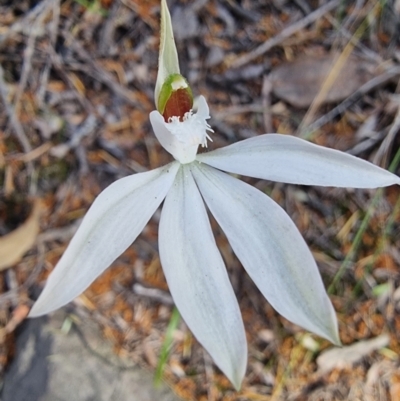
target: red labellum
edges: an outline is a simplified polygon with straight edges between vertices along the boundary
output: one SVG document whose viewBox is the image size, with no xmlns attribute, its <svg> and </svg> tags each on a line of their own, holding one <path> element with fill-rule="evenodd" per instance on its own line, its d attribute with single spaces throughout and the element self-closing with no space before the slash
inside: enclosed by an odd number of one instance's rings
<svg viewBox="0 0 400 401">
<path fill-rule="evenodd" d="M 179 117 L 180 121 L 184 121 L 183 120 L 184 115 L 192 109 L 193 103 L 193 99 L 187 88 L 183 88 L 175 90 L 171 93 L 165 105 L 163 116 L 165 121 L 168 122 L 170 117 Z"/>
</svg>

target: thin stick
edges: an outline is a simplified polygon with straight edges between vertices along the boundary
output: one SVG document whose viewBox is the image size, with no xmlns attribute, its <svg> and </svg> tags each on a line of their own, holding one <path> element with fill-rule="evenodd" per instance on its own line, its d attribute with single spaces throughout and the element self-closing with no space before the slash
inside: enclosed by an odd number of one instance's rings
<svg viewBox="0 0 400 401">
<path fill-rule="evenodd" d="M 395 119 L 387 135 L 381 144 L 376 154 L 373 159 L 373 163 L 383 166 L 387 165 L 387 158 L 390 152 L 391 148 L 396 136 L 399 132 L 400 128 L 400 106 L 397 111 Z"/>
<path fill-rule="evenodd" d="M 270 133 L 273 131 L 272 115 L 271 108 L 271 100 L 272 84 L 268 77 L 269 76 L 264 76 L 262 90 L 262 102 L 263 114 L 264 126 L 265 132 Z"/>
<path fill-rule="evenodd" d="M 29 153 L 32 149 L 31 145 L 20 122 L 17 117 L 14 107 L 10 104 L 7 98 L 8 92 L 6 85 L 3 78 L 3 69 L 0 64 L 0 98 L 3 102 L 10 124 L 17 139 L 20 143 L 24 152 L 25 153 Z M 35 170 L 32 161 L 28 161 L 26 164 L 27 172 L 30 180 L 29 191 L 29 195 L 34 195 L 36 191 Z"/>
<path fill-rule="evenodd" d="M 370 221 L 383 194 L 383 188 L 379 188 L 376 192 L 369 206 L 357 232 L 355 236 L 350 249 L 338 270 L 333 279 L 327 290 L 330 295 L 336 290 L 336 287 L 339 281 L 352 262 L 361 244 L 362 238 L 369 225 Z M 397 168 L 400 163 L 400 147 L 389 167 L 389 171 L 394 172 Z"/>
<path fill-rule="evenodd" d="M 26 153 L 30 152 L 32 149 L 30 142 L 29 142 L 22 126 L 17 117 L 15 113 L 14 107 L 9 103 L 7 98 L 8 96 L 8 91 L 3 76 L 3 69 L 0 64 L 0 97 L 2 100 L 11 125 L 13 128 L 14 132 L 24 151 Z"/>
<path fill-rule="evenodd" d="M 300 135 L 300 136 L 304 137 L 305 133 L 310 133 L 314 132 L 329 122 L 349 108 L 353 104 L 361 97 L 367 93 L 380 86 L 386 83 L 396 77 L 400 75 L 400 67 L 392 67 L 382 74 L 372 79 L 363 85 L 355 92 L 336 107 L 307 127 L 304 127 Z"/>
<path fill-rule="evenodd" d="M 117 82 L 115 80 L 112 75 L 103 69 L 92 57 L 78 42 L 70 32 L 63 30 L 61 33 L 68 43 L 71 49 L 84 61 L 92 68 L 92 72 L 95 78 L 110 88 L 117 95 L 121 97 L 130 104 L 140 109 L 144 108 L 136 99 L 135 93 L 129 90 Z"/>
<path fill-rule="evenodd" d="M 28 13 L 27 12 L 23 18 L 19 20 L 10 27 L 6 34 L 0 36 L 0 46 L 8 40 L 11 36 L 24 30 L 31 25 L 31 20 L 35 19 L 53 0 L 44 0 L 43 2 L 38 4 L 31 10 Z"/>
<path fill-rule="evenodd" d="M 340 4 L 340 0 L 333 0 L 328 3 L 324 5 L 302 19 L 286 28 L 274 37 L 269 39 L 261 45 L 249 53 L 239 58 L 232 63 L 232 68 L 237 68 L 241 67 L 246 64 L 258 57 L 264 54 L 272 48 L 283 42 L 286 39 L 307 26 L 320 18 L 327 13 L 332 10 Z"/>
<path fill-rule="evenodd" d="M 353 51 L 356 44 L 369 26 L 368 21 L 368 17 L 363 21 L 353 35 L 355 41 L 349 40 L 340 55 L 335 60 L 318 93 L 304 117 L 299 129 L 299 131 L 303 131 L 303 128 L 307 126 L 312 122 L 317 111 L 327 96 L 329 91 L 333 86 L 351 54 Z M 379 3 L 378 2 L 368 14 L 368 16 L 377 12 Z"/>
<path fill-rule="evenodd" d="M 14 110 L 16 115 L 20 114 L 19 113 L 20 101 L 27 85 L 32 66 L 32 58 L 34 54 L 35 44 L 39 29 L 40 25 L 42 25 L 48 11 L 46 6 L 43 11 L 39 14 L 34 23 L 31 27 L 26 47 L 24 53 L 24 57 L 22 69 L 21 76 L 17 90 L 14 99 Z"/>
<path fill-rule="evenodd" d="M 49 77 L 52 64 L 52 59 L 49 51 L 46 55 L 46 63 L 42 73 L 40 77 L 40 83 L 38 88 L 36 92 L 36 98 L 40 106 L 42 106 L 45 93 Z M 52 21 L 50 25 L 50 41 L 47 46 L 54 48 L 56 42 L 60 17 L 60 0 L 55 0 L 52 5 L 52 9 L 53 17 Z"/>
</svg>

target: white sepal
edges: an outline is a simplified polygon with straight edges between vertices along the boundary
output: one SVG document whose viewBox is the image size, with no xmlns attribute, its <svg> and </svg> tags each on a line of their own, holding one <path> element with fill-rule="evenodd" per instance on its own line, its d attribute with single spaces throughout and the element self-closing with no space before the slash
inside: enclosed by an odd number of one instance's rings
<svg viewBox="0 0 400 401">
<path fill-rule="evenodd" d="M 192 170 L 196 182 L 208 207 L 227 237 L 233 250 L 254 282 L 268 301 L 284 317 L 296 324 L 327 339 L 336 344 L 340 344 L 336 317 L 333 307 L 327 295 L 315 261 L 304 240 L 295 225 L 283 209 L 262 192 L 247 184 L 209 166 L 193 163 Z"/>
<path fill-rule="evenodd" d="M 162 211 L 159 230 L 159 249 L 162 266 L 170 291 L 175 303 L 183 318 L 194 335 L 210 354 L 218 366 L 238 389 L 245 373 L 247 357 L 247 347 L 245 333 L 239 307 L 228 276 L 224 263 L 216 245 L 204 204 L 192 176 L 188 166 L 183 166 L 178 173 L 173 186 L 167 196 Z"/>
<path fill-rule="evenodd" d="M 85 216 L 80 226 L 60 260 L 48 279 L 44 289 L 30 312 L 29 317 L 39 316 L 50 312 L 66 304 L 82 293 L 114 260 L 125 251 L 140 233 L 165 197 L 173 182 L 179 167 L 179 163 L 175 162 L 164 167 L 149 172 L 132 175 L 118 180 L 105 189 L 96 199 Z"/>
<path fill-rule="evenodd" d="M 234 143 L 228 146 L 211 152 L 198 155 L 197 160 L 222 170 L 232 173 L 279 182 L 306 185 L 365 188 L 374 188 L 387 186 L 400 183 L 399 177 L 371 163 L 346 153 L 316 145 L 309 142 L 292 136 L 277 134 L 266 134 Z"/>
</svg>

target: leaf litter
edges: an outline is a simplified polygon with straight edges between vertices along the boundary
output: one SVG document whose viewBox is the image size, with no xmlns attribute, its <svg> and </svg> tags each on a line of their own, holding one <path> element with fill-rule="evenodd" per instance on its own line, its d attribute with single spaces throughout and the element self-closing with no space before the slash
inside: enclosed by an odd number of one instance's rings
<svg viewBox="0 0 400 401">
<path fill-rule="evenodd" d="M 32 303 L 33 286 L 40 286 L 60 257 L 81 218 L 98 193 L 117 178 L 154 168 L 169 162 L 169 156 L 161 150 L 150 129 L 148 114 L 153 108 L 153 93 L 157 66 L 159 15 L 159 1 L 96 0 L 85 5 L 75 1 L 5 1 L 0 6 L 0 104 L 0 142 L 1 200 L 14 191 L 26 199 L 41 197 L 43 208 L 37 245 L 23 255 L 12 262 L 13 267 L 0 273 L 0 325 L 7 330 L 0 343 L 0 366 L 3 371 L 12 355 L 13 332 Z M 219 147 L 247 137 L 267 132 L 267 126 L 280 133 L 305 132 L 315 143 L 343 150 L 356 149 L 357 155 L 388 168 L 400 146 L 397 124 L 398 39 L 393 33 L 395 11 L 368 1 L 336 11 L 336 3 L 319 10 L 313 2 L 239 2 L 216 0 L 199 2 L 180 1 L 170 7 L 174 19 L 187 15 L 190 24 L 181 24 L 178 45 L 184 75 L 188 76 L 196 95 L 203 94 L 211 101 L 214 147 Z M 337 311 L 344 350 L 357 344 L 374 344 L 384 332 L 388 342 L 382 347 L 365 348 L 354 358 L 323 373 L 317 364 L 324 352 L 342 353 L 325 341 L 311 337 L 275 313 L 243 271 L 222 233 L 213 227 L 243 314 L 249 345 L 249 364 L 242 390 L 238 394 L 208 358 L 182 321 L 175 329 L 163 377 L 182 398 L 196 400 L 399 400 L 399 363 L 400 213 L 398 188 L 388 188 L 377 201 L 352 259 L 347 263 L 331 297 Z M 71 313 L 100 322 L 106 339 L 113 341 L 116 352 L 147 368 L 156 369 L 173 309 L 158 258 L 156 216 L 137 241 L 70 307 Z M 354 242 L 363 218 L 370 207 L 374 193 L 331 188 L 294 187 L 251 180 L 260 189 L 264 191 L 287 210 L 310 245 L 328 288 Z M 348 43 L 354 44 L 335 80 L 304 131 L 299 129 L 309 107 L 318 95 L 334 56 L 341 55 Z M 6 169 L 13 171 L 13 189 L 8 185 Z M 373 115 L 373 130 L 360 135 Z M 361 24 L 370 24 L 361 37 L 356 35 Z M 268 78 L 273 84 L 266 92 Z"/>
</svg>

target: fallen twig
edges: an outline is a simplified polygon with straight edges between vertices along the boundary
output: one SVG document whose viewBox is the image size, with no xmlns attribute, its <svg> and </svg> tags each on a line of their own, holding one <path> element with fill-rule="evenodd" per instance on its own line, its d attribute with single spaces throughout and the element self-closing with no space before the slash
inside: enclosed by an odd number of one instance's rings
<svg viewBox="0 0 400 401">
<path fill-rule="evenodd" d="M 138 283 L 135 283 L 132 287 L 133 292 L 138 295 L 153 299 L 167 305 L 174 305 L 174 302 L 171 296 L 168 292 L 155 288 L 149 288 L 142 285 Z"/>
<path fill-rule="evenodd" d="M 317 130 L 329 122 L 349 108 L 353 104 L 361 97 L 376 88 L 386 83 L 396 77 L 400 75 L 400 67 L 392 67 L 382 74 L 372 79 L 363 85 L 355 92 L 341 103 L 330 111 L 308 126 L 303 127 L 302 131 L 300 132 L 300 136 L 303 136 L 307 133 L 311 133 Z"/>
<path fill-rule="evenodd" d="M 83 61 L 92 67 L 92 71 L 95 78 L 101 82 L 106 85 L 116 94 L 121 97 L 130 104 L 142 110 L 142 105 L 136 100 L 133 92 L 127 89 L 117 82 L 114 79 L 111 74 L 104 70 L 87 52 L 78 42 L 73 36 L 72 34 L 67 31 L 63 30 L 62 34 L 66 40 L 73 51 L 76 52 Z"/>
<path fill-rule="evenodd" d="M 63 67 L 63 61 L 59 54 L 57 54 L 52 45 L 48 45 L 47 49 L 50 55 L 51 62 L 54 67 L 60 74 L 63 79 L 72 90 L 77 100 L 79 101 L 83 108 L 85 108 L 89 114 L 94 112 L 95 110 L 93 106 L 87 98 L 81 95 L 74 85 L 74 84 L 69 76 L 65 71 Z"/>
<path fill-rule="evenodd" d="M 30 152 L 32 149 L 31 145 L 25 133 L 23 128 L 16 115 L 14 107 L 10 104 L 7 98 L 8 96 L 8 91 L 3 76 L 3 69 L 0 64 L 0 97 L 2 100 L 10 123 L 14 130 L 15 134 L 23 149 L 25 153 Z"/>
<path fill-rule="evenodd" d="M 36 93 L 36 97 L 38 101 L 39 105 L 42 105 L 47 86 L 47 84 L 49 77 L 52 64 L 51 56 L 48 52 L 46 55 L 46 63 L 40 78 L 39 86 Z M 54 0 L 52 7 L 53 18 L 50 27 L 50 41 L 48 45 L 49 47 L 54 48 L 56 42 L 57 36 L 60 17 L 60 0 Z"/>
<path fill-rule="evenodd" d="M 55 0 L 44 0 L 33 8 L 28 12 L 24 16 L 24 17 L 19 20 L 10 27 L 6 34 L 0 36 L 0 47 L 13 35 L 20 32 L 25 30 L 27 27 L 31 26 L 31 21 L 37 17 L 42 11 L 46 9 L 48 5 Z"/>
<path fill-rule="evenodd" d="M 395 119 L 388 133 L 382 142 L 379 148 L 372 161 L 374 164 L 378 164 L 386 168 L 388 164 L 388 160 L 387 159 L 391 149 L 396 136 L 399 132 L 400 128 L 400 106 L 397 112 Z"/>
<path fill-rule="evenodd" d="M 302 19 L 286 28 L 274 37 L 269 39 L 261 45 L 249 53 L 237 59 L 232 63 L 231 68 L 239 68 L 265 53 L 277 45 L 281 43 L 286 39 L 307 26 L 320 18 L 325 14 L 332 10 L 340 4 L 340 0 L 333 0 L 328 3 L 324 5 Z"/>
<path fill-rule="evenodd" d="M 45 17 L 46 17 L 48 9 L 49 8 L 45 7 L 42 12 L 38 14 L 38 16 L 33 24 L 30 29 L 29 35 L 24 53 L 24 58 L 22 66 L 22 70 L 17 91 L 14 98 L 14 111 L 18 116 L 19 112 L 20 101 L 25 90 L 26 86 L 28 82 L 28 78 L 32 68 L 32 58 L 34 54 L 36 38 L 37 38 L 40 27 L 43 23 Z"/>
</svg>

